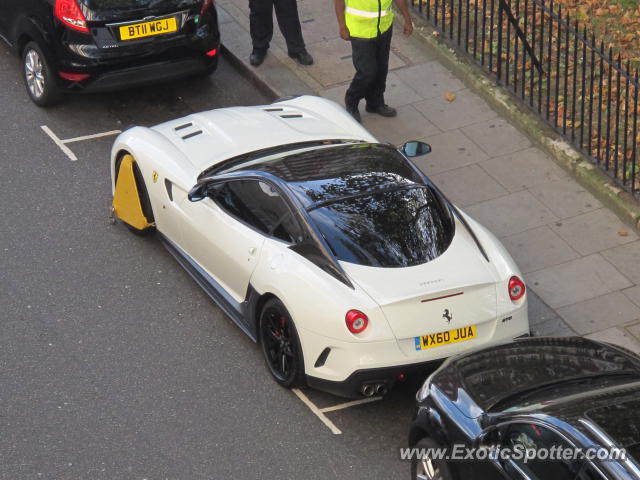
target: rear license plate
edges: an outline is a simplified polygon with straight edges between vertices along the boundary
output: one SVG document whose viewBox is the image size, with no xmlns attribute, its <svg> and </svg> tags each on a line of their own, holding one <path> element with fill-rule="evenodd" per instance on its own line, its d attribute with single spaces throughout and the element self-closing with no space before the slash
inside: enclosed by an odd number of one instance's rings
<svg viewBox="0 0 640 480">
<path fill-rule="evenodd" d="M 474 325 L 469 326 L 442 332 L 415 337 L 415 349 L 418 351 L 449 344 L 470 340 L 476 337 L 476 326 Z"/>
<path fill-rule="evenodd" d="M 119 27 L 120 37 L 121 40 L 129 40 L 176 32 L 178 30 L 177 25 L 176 17 L 170 17 L 162 19 L 128 25 Z"/>
</svg>

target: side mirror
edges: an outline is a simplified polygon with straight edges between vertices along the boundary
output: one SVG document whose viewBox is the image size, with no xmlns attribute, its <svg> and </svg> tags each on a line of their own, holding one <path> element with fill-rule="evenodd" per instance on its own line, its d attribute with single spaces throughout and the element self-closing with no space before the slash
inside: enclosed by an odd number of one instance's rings
<svg viewBox="0 0 640 480">
<path fill-rule="evenodd" d="M 205 183 L 201 184 L 197 184 L 188 192 L 188 199 L 192 202 L 197 202 L 207 198 L 208 194 L 208 185 Z"/>
<path fill-rule="evenodd" d="M 404 155 L 410 158 L 422 156 L 429 153 L 433 150 L 430 145 L 424 142 L 418 141 L 410 141 L 398 148 Z"/>
</svg>

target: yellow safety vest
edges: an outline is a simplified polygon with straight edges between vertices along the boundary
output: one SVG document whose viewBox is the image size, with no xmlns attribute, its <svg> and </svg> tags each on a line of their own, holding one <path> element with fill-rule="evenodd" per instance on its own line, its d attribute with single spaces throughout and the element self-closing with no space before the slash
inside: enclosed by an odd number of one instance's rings
<svg viewBox="0 0 640 480">
<path fill-rule="evenodd" d="M 393 21 L 392 0 L 345 0 L 345 21 L 351 37 L 360 38 L 373 38 L 387 31 L 391 26 Z"/>
</svg>

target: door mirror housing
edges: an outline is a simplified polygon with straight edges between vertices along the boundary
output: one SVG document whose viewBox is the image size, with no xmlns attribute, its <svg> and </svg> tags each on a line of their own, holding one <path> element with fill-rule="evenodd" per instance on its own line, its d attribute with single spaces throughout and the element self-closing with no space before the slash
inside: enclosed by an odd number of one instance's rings
<svg viewBox="0 0 640 480">
<path fill-rule="evenodd" d="M 424 142 L 420 141 L 409 141 L 399 147 L 399 150 L 406 156 L 410 158 L 422 156 L 427 154 L 432 151 L 432 147 L 428 144 Z"/>
<path fill-rule="evenodd" d="M 208 185 L 205 183 L 195 185 L 189 192 L 188 195 L 188 199 L 192 202 L 197 202 L 207 198 L 208 194 Z"/>
</svg>

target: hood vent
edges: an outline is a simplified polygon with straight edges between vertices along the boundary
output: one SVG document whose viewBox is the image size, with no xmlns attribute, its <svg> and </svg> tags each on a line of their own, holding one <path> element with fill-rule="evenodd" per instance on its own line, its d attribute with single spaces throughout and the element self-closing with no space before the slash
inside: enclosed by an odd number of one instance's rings
<svg viewBox="0 0 640 480">
<path fill-rule="evenodd" d="M 187 140 L 196 136 L 200 135 L 204 132 L 196 126 L 192 121 L 187 123 L 183 124 L 174 127 L 174 131 L 183 139 L 181 140 Z"/>
</svg>

